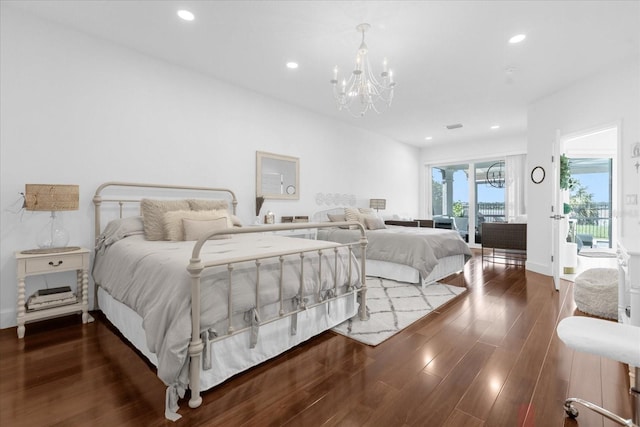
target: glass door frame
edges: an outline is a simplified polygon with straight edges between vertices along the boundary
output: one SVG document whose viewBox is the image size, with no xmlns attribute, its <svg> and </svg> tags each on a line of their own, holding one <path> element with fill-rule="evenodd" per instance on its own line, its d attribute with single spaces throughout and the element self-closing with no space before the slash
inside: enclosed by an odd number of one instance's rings
<svg viewBox="0 0 640 427">
<path fill-rule="evenodd" d="M 436 162 L 425 164 L 425 196 L 424 211 L 426 216 L 431 219 L 433 215 L 433 188 L 432 184 L 433 174 L 433 169 L 449 166 L 466 164 L 468 165 L 469 177 L 467 181 L 469 198 L 468 207 L 468 222 L 469 246 L 473 248 L 480 248 L 482 243 L 476 242 L 476 236 L 475 232 L 477 221 L 476 211 L 477 203 L 476 165 L 482 163 L 494 161 L 506 161 L 506 157 L 510 154 L 498 154 L 487 157 L 468 159 L 468 160 Z M 505 206 L 505 215 L 506 213 L 506 204 Z"/>
</svg>

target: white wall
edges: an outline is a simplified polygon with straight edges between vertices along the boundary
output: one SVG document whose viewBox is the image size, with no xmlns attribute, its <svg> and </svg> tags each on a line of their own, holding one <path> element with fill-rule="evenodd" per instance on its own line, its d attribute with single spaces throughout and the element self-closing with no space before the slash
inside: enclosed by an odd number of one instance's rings
<svg viewBox="0 0 640 427">
<path fill-rule="evenodd" d="M 619 202 L 620 209 L 617 213 L 620 223 L 620 229 L 623 239 L 630 241 L 640 241 L 640 207 L 636 205 L 624 205 L 625 195 L 640 193 L 640 173 L 634 166 L 636 159 L 631 158 L 632 146 L 640 140 L 640 63 L 636 61 L 619 64 L 613 64 L 610 70 L 575 83 L 571 86 L 531 104 L 528 111 L 528 170 L 537 165 L 543 166 L 547 171 L 551 171 L 552 146 L 558 129 L 563 136 L 619 122 L 621 126 L 620 138 L 621 142 L 619 155 L 620 175 Z M 545 179 L 539 186 L 529 183 L 527 200 L 529 229 L 528 238 L 528 255 L 527 268 L 543 274 L 552 275 L 550 258 L 552 227 L 549 217 L 552 200 L 552 179 Z"/>
<path fill-rule="evenodd" d="M 299 157 L 301 164 L 300 201 L 266 201 L 263 210 L 271 209 L 278 215 L 309 215 L 328 206 L 318 206 L 314 199 L 317 192 L 355 194 L 361 207 L 372 197 L 387 198 L 387 213 L 406 212 L 415 216 L 418 212 L 419 149 L 370 133 L 259 95 L 30 16 L 2 6 L 0 47 L 0 173 L 1 237 L 0 328 L 15 326 L 16 285 L 14 252 L 35 246 L 35 234 L 46 224 L 47 213 L 19 211 L 21 194 L 26 183 L 80 184 L 80 210 L 62 214 L 73 244 L 91 248 L 93 239 L 93 193 L 100 183 L 111 180 L 225 187 L 234 189 L 239 200 L 239 216 L 246 222 L 253 222 L 255 189 L 255 152 L 259 150 Z M 44 283 L 38 277 L 29 284 L 27 295 Z"/>
</svg>

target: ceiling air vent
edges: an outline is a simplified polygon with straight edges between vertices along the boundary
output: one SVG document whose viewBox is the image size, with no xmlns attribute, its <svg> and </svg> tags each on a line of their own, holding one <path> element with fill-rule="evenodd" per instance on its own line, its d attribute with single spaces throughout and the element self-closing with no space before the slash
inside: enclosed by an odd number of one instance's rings
<svg viewBox="0 0 640 427">
<path fill-rule="evenodd" d="M 463 126 L 462 124 L 459 123 L 455 124 L 447 125 L 446 128 L 450 130 L 455 129 L 462 128 Z"/>
</svg>

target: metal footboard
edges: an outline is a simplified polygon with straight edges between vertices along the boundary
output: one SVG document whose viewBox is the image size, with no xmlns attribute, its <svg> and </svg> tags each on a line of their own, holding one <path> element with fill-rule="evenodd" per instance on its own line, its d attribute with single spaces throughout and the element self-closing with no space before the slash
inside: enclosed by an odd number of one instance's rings
<svg viewBox="0 0 640 427">
<path fill-rule="evenodd" d="M 194 409 L 202 404 L 200 380 L 200 372 L 205 344 L 200 333 L 200 309 L 201 278 L 204 271 L 211 268 L 226 266 L 228 273 L 228 324 L 227 333 L 212 338 L 211 343 L 259 326 L 288 317 L 292 318 L 291 334 L 296 334 L 297 313 L 322 305 L 327 305 L 346 294 L 338 295 L 337 265 L 339 260 L 338 252 L 340 247 L 347 247 L 349 252 L 348 283 L 352 283 L 351 258 L 355 246 L 359 246 L 360 264 L 360 288 L 349 289 L 348 292 L 358 293 L 360 297 L 359 316 L 361 320 L 367 320 L 366 299 L 366 250 L 367 240 L 364 228 L 360 223 L 354 221 L 339 223 L 307 223 L 236 228 L 215 231 L 201 237 L 194 246 L 191 259 L 187 268 L 191 278 L 192 318 L 192 335 L 188 351 L 190 359 L 189 376 L 189 387 L 191 391 L 189 406 Z M 357 227 L 360 231 L 360 239 L 356 242 L 321 249 L 303 250 L 289 250 L 256 257 L 247 256 L 213 262 L 203 262 L 200 257 L 201 250 L 207 241 L 217 235 L 260 233 L 300 229 L 337 227 L 335 226 L 348 226 Z M 232 293 L 234 265 L 249 261 L 255 262 L 256 274 L 256 321 L 249 325 L 235 330 L 232 324 L 233 310 Z M 318 295 L 316 302 L 309 304 L 303 299 L 304 271 L 304 260 L 309 252 L 318 252 L 318 281 L 321 285 L 323 278 L 322 256 L 326 251 L 333 251 L 334 272 L 333 286 L 326 295 Z M 263 321 L 260 320 L 260 307 L 258 303 L 260 284 L 260 267 L 264 260 L 276 258 L 280 264 L 279 281 L 279 315 Z M 292 310 L 285 310 L 283 293 L 285 284 L 283 271 L 284 257 L 293 255 L 299 255 L 301 268 L 299 295 L 296 308 Z"/>
</svg>

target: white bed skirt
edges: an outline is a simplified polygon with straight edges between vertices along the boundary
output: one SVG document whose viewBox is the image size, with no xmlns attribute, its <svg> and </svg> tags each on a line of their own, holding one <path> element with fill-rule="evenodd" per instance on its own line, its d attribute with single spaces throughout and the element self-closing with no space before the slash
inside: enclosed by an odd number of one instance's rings
<svg viewBox="0 0 640 427">
<path fill-rule="evenodd" d="M 421 278 L 419 271 L 409 266 L 383 261 L 366 259 L 366 270 L 367 276 L 380 277 L 401 282 L 413 283 L 415 284 L 420 283 L 423 287 L 429 284 L 442 279 L 452 274 L 458 273 L 464 269 L 465 260 L 463 254 L 441 258 L 431 273 L 425 278 Z"/>
<path fill-rule="evenodd" d="M 291 335 L 291 318 L 287 317 L 265 324 L 260 327 L 257 345 L 254 349 L 249 349 L 250 331 L 245 331 L 211 344 L 212 369 L 200 371 L 201 384 L 202 390 L 207 390 L 223 382 L 234 375 L 274 357 L 322 332 L 331 328 L 356 315 L 358 306 L 355 293 L 350 293 L 330 303 L 328 308 L 324 305 L 308 309 L 298 314 L 296 335 Z M 147 348 L 145 333 L 142 327 L 142 319 L 135 311 L 116 300 L 99 286 L 98 291 L 99 307 L 110 322 L 153 364 L 157 366 L 157 357 Z"/>
</svg>

